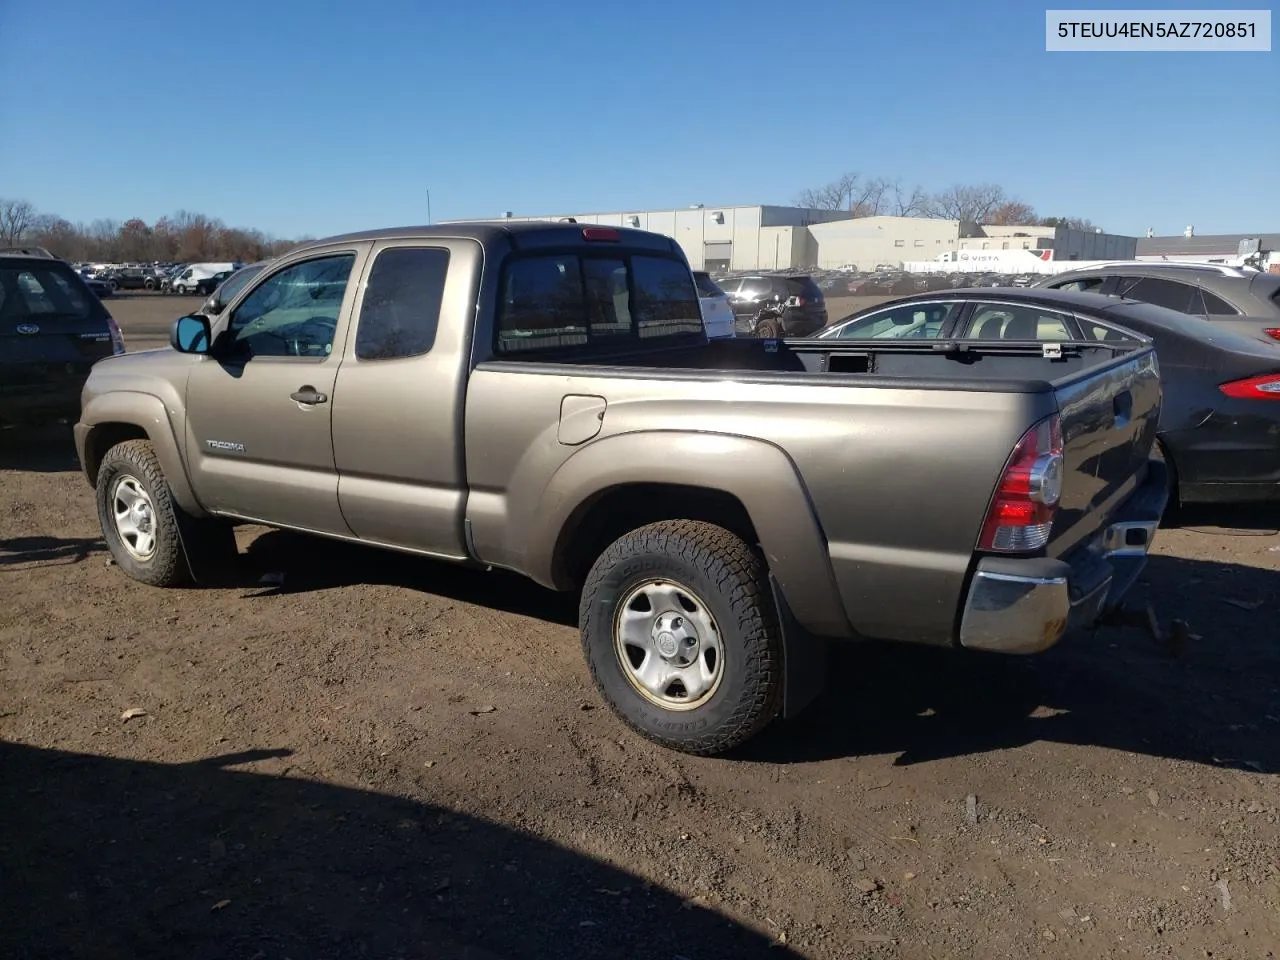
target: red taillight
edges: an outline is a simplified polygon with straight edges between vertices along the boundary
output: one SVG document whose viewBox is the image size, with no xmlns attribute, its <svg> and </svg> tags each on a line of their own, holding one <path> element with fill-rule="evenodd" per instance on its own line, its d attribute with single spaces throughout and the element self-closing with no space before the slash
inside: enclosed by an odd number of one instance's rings
<svg viewBox="0 0 1280 960">
<path fill-rule="evenodd" d="M 1010 552 L 1037 550 L 1047 543 L 1056 509 L 1061 493 L 1063 470 L 1063 443 L 1059 416 L 1055 413 L 1029 429 L 1018 442 L 1006 465 L 989 507 L 978 543 L 979 550 Z"/>
<path fill-rule="evenodd" d="M 606 227 L 587 227 L 582 230 L 583 239 L 590 241 L 619 241 L 620 237 L 616 229 Z"/>
<path fill-rule="evenodd" d="M 1275 340 L 1280 341 L 1280 328 L 1265 328 L 1263 331 L 1265 335 Z"/>
<path fill-rule="evenodd" d="M 1280 400 L 1280 374 L 1267 374 L 1221 384 L 1218 389 L 1229 397 L 1245 399 L 1267 399 Z"/>
</svg>

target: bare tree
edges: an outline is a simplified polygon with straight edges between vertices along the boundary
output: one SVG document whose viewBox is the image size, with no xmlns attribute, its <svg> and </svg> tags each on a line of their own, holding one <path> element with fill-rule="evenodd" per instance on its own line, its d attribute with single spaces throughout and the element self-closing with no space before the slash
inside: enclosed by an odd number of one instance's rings
<svg viewBox="0 0 1280 960">
<path fill-rule="evenodd" d="M 1046 217 L 1036 221 L 1041 225 L 1055 227 L 1061 226 L 1066 228 L 1088 232 L 1094 232 L 1102 229 L 1086 218 L 1066 217 Z"/>
<path fill-rule="evenodd" d="M 994 225 L 1030 225 L 1037 223 L 1037 215 L 1032 207 L 1024 202 L 1016 200 L 1008 200 L 991 211 L 985 222 Z"/>
<path fill-rule="evenodd" d="M 1003 188 L 993 184 L 960 185 L 955 184 L 931 197 L 928 205 L 929 215 L 936 218 L 978 223 L 987 222 L 992 211 L 1008 201 Z"/>
<path fill-rule="evenodd" d="M 855 195 L 860 189 L 860 174 L 853 172 L 847 172 L 829 183 L 819 187 L 805 189 L 797 195 L 797 204 L 814 209 L 833 210 L 849 210 L 853 208 Z"/>
<path fill-rule="evenodd" d="M 900 181 L 895 181 L 890 188 L 886 204 L 886 213 L 893 216 L 906 217 L 927 215 L 928 201 L 928 196 L 922 187 L 918 185 L 906 191 Z"/>
<path fill-rule="evenodd" d="M 7 245 L 15 245 L 21 243 L 27 233 L 33 225 L 37 215 L 34 206 L 27 201 L 0 199 L 0 243 Z"/>
</svg>

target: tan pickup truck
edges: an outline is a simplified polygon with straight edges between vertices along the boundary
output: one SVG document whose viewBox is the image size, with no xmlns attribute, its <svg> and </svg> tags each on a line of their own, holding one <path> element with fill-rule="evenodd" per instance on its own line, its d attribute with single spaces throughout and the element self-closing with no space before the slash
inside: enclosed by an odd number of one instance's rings
<svg viewBox="0 0 1280 960">
<path fill-rule="evenodd" d="M 156 587 L 185 583 L 235 554 L 231 524 L 246 521 L 524 574 L 550 589 L 581 591 L 580 638 L 599 691 L 622 719 L 641 734 L 679 750 L 713 754 L 741 744 L 777 715 L 799 711 L 820 687 L 828 640 L 870 638 L 1018 653 L 1041 651 L 1116 605 L 1138 574 L 1165 503 L 1166 475 L 1150 455 L 1162 394 L 1150 341 L 1037 343 L 965 341 L 707 340 L 689 264 L 671 239 L 643 231 L 567 223 L 474 223 L 352 234 L 308 244 L 271 263 L 215 315 L 180 317 L 165 349 L 100 360 L 85 386 L 75 440 L 111 552 L 125 574 Z M 974 304 L 940 298 L 922 310 L 967 310 Z"/>
</svg>

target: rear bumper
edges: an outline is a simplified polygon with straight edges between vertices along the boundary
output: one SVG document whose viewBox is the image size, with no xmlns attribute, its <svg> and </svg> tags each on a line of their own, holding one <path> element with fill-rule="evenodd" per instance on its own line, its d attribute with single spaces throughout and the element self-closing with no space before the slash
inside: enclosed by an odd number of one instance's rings
<svg viewBox="0 0 1280 960">
<path fill-rule="evenodd" d="M 1090 629 L 1107 613 L 1117 607 L 1141 573 L 1167 500 L 1168 478 L 1165 464 L 1152 460 L 1144 482 L 1116 513 L 1111 522 L 1093 541 L 1063 559 L 986 557 L 980 560 L 970 586 L 961 621 L 959 643 L 966 648 L 1000 653 L 1031 654 L 1046 650 L 1072 631 Z"/>
</svg>

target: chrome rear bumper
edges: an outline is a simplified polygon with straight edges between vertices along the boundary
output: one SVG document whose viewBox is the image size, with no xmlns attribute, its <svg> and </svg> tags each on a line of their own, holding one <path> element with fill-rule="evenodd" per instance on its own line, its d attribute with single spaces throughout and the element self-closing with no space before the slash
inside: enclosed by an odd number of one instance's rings
<svg viewBox="0 0 1280 960">
<path fill-rule="evenodd" d="M 1071 555 L 1071 562 L 1059 559 L 983 557 L 973 576 L 960 623 L 959 642 L 965 648 L 1001 653 L 1030 654 L 1046 651 L 1071 630 L 1091 628 L 1105 613 L 1118 605 L 1144 568 L 1167 498 L 1167 477 L 1163 465 L 1153 461 L 1145 482 L 1090 546 Z"/>
</svg>

